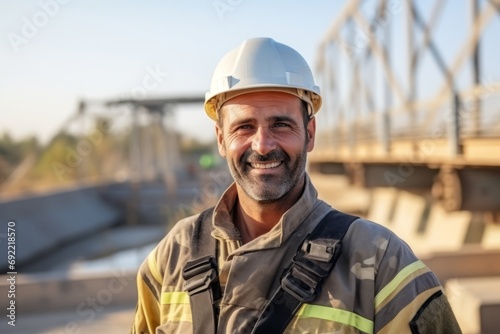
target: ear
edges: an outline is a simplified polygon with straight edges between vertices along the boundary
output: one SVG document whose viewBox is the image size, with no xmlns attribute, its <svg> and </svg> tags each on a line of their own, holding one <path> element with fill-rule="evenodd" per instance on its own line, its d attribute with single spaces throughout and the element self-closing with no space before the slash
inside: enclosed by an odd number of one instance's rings
<svg viewBox="0 0 500 334">
<path fill-rule="evenodd" d="M 311 152 L 313 150 L 315 141 L 316 123 L 316 119 L 317 118 L 313 117 L 309 120 L 307 127 L 307 134 L 306 132 L 307 140 L 307 152 Z"/>
<path fill-rule="evenodd" d="M 218 125 L 220 124 L 216 123 L 215 128 L 217 140 L 218 150 L 220 155 L 225 158 L 226 156 L 226 150 L 224 142 L 223 129 Z"/>
</svg>

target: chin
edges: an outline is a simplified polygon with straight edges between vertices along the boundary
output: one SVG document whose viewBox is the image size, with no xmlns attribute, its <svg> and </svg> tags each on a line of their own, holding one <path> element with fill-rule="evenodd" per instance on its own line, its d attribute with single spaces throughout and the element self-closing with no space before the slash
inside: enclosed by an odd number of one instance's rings
<svg viewBox="0 0 500 334">
<path fill-rule="evenodd" d="M 271 203 L 276 202 L 282 199 L 289 191 L 290 190 L 280 189 L 282 190 L 277 192 L 275 191 L 271 192 L 261 191 L 252 191 L 254 190 L 247 191 L 245 188 L 245 193 L 249 196 L 255 200 L 260 203 Z"/>
</svg>

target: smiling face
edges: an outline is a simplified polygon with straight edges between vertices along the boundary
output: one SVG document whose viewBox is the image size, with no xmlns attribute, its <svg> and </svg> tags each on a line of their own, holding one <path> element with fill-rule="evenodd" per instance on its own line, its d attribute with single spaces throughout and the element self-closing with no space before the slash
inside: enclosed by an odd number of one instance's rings
<svg viewBox="0 0 500 334">
<path fill-rule="evenodd" d="M 305 127 L 301 100 L 297 97 L 289 94 L 278 92 L 257 92 L 238 96 L 225 103 L 219 114 L 220 120 L 216 127 L 219 152 L 227 160 L 230 171 L 235 180 L 240 194 L 242 190 L 245 195 L 257 202 L 264 203 L 276 202 L 288 196 L 300 195 L 303 186 L 307 152 L 311 151 L 314 146 L 315 119 L 310 119 Z"/>
</svg>

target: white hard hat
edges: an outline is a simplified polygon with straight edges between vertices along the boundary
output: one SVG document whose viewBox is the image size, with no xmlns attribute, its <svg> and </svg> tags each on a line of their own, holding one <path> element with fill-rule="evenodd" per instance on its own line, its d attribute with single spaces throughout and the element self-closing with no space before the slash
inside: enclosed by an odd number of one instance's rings
<svg viewBox="0 0 500 334">
<path fill-rule="evenodd" d="M 212 78 L 210 91 L 206 93 L 204 106 L 207 114 L 212 120 L 217 120 L 217 112 L 226 101 L 237 96 L 251 92 L 266 91 L 276 91 L 288 93 L 296 96 L 308 103 L 311 114 L 315 114 L 320 108 L 322 102 L 319 87 L 315 85 L 312 73 L 304 58 L 295 50 L 288 46 L 277 42 L 270 38 L 253 38 L 245 41 L 238 47 L 228 52 L 221 60 L 216 67 Z"/>
</svg>

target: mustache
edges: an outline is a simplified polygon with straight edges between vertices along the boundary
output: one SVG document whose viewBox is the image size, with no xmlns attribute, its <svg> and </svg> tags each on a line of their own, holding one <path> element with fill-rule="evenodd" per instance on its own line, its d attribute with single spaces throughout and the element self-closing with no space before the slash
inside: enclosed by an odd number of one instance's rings
<svg viewBox="0 0 500 334">
<path fill-rule="evenodd" d="M 242 158 L 242 162 L 247 163 L 252 163 L 272 161 L 283 161 L 287 160 L 288 156 L 284 151 L 280 150 L 276 150 L 272 151 L 265 155 L 262 155 L 250 149 L 243 154 Z"/>
</svg>

